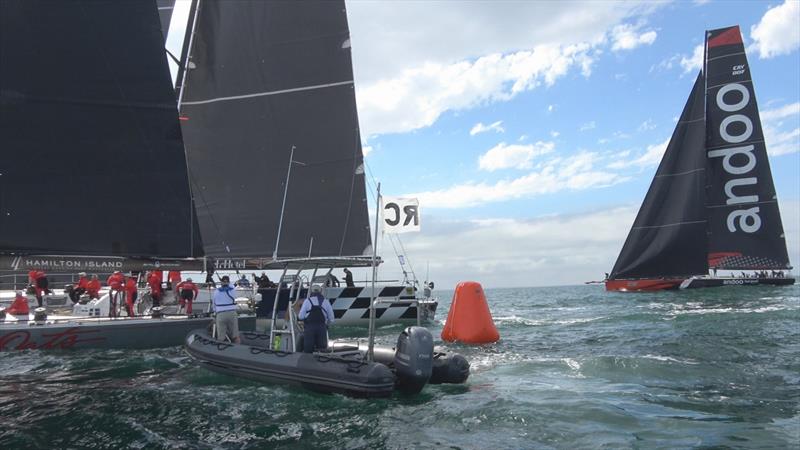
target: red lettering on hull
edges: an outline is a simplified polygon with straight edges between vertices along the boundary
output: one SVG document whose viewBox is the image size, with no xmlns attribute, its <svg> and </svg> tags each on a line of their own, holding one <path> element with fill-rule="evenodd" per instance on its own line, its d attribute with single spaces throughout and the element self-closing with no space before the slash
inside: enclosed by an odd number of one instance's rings
<svg viewBox="0 0 800 450">
<path fill-rule="evenodd" d="M 19 330 L 10 332 L 0 335 L 0 351 L 38 349 L 70 349 L 79 344 L 105 341 L 106 337 L 87 337 L 87 335 L 98 332 L 101 330 L 83 329 L 79 327 L 73 327 L 57 333 L 42 333 L 38 338 L 32 337 L 31 332 L 27 330 Z"/>
</svg>

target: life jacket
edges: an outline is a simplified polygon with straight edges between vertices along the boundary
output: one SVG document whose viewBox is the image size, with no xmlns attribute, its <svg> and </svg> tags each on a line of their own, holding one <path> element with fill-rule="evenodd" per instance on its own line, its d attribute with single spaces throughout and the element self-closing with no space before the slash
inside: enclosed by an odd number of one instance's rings
<svg viewBox="0 0 800 450">
<path fill-rule="evenodd" d="M 156 293 L 160 293 L 161 291 L 161 281 L 160 277 L 155 273 L 157 272 L 152 272 L 148 278 L 147 282 L 150 287 L 151 291 L 152 292 Z"/>
<path fill-rule="evenodd" d="M 174 283 L 176 284 L 181 282 L 181 276 L 180 271 L 169 271 L 168 274 L 168 280 L 170 283 Z"/>
<path fill-rule="evenodd" d="M 25 297 L 17 295 L 14 300 L 12 304 L 6 312 L 11 315 L 25 315 L 29 314 L 29 310 L 28 301 Z"/>
<path fill-rule="evenodd" d="M 326 320 L 324 312 L 322 308 L 324 297 L 318 296 L 313 297 L 309 297 L 308 299 L 311 304 L 311 307 L 305 319 L 305 323 L 308 325 L 312 324 L 317 325 L 326 325 Z M 314 299 L 317 298 L 318 304 L 314 304 Z"/>
<path fill-rule="evenodd" d="M 231 293 L 235 289 L 230 286 L 220 286 L 214 293 L 213 300 L 215 312 L 231 311 L 236 309 L 235 298 Z"/>
<path fill-rule="evenodd" d="M 90 298 L 96 298 L 99 296 L 99 292 L 101 288 L 100 281 L 98 280 L 93 279 L 88 281 L 86 287 L 88 295 L 89 293 Z"/>
<path fill-rule="evenodd" d="M 75 287 L 77 289 L 84 289 L 84 290 L 88 289 L 88 285 L 89 281 L 86 277 L 81 276 L 78 281 Z"/>
</svg>

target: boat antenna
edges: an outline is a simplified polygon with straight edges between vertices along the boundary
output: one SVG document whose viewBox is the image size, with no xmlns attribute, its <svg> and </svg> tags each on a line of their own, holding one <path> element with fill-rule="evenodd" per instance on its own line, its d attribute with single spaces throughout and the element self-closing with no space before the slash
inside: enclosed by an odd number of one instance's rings
<svg viewBox="0 0 800 450">
<path fill-rule="evenodd" d="M 376 313 L 375 309 L 376 295 L 377 263 L 376 265 L 378 240 L 380 211 L 381 204 L 380 183 L 377 183 L 377 190 L 376 212 L 375 223 L 375 233 L 372 258 L 372 290 L 370 306 L 369 333 L 368 360 L 370 362 L 374 361 L 375 320 Z"/>
<path fill-rule="evenodd" d="M 275 246 L 272 257 L 273 261 L 277 259 L 279 245 L 281 234 L 283 220 L 287 195 L 291 172 L 292 164 L 297 164 L 305 166 L 307 164 L 297 161 L 293 161 L 293 156 L 296 146 L 292 144 L 290 155 L 287 172 L 282 203 L 276 240 Z"/>
</svg>

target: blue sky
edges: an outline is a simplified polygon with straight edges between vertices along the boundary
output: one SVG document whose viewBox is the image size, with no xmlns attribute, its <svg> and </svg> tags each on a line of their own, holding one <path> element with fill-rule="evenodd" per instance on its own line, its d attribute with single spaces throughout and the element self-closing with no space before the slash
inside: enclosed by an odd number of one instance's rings
<svg viewBox="0 0 800 450">
<path fill-rule="evenodd" d="M 447 288 L 462 280 L 480 281 L 487 287 L 574 284 L 601 278 L 613 265 L 700 68 L 704 30 L 739 24 L 743 32 L 793 265 L 800 262 L 800 2 L 540 2 L 512 1 L 428 2 L 348 1 L 357 98 L 367 165 L 387 196 L 419 196 L 423 231 L 402 236 L 405 250 L 421 278 L 429 264 L 431 277 Z M 392 277 L 399 269 L 387 235 L 379 243 L 385 277 Z"/>
</svg>

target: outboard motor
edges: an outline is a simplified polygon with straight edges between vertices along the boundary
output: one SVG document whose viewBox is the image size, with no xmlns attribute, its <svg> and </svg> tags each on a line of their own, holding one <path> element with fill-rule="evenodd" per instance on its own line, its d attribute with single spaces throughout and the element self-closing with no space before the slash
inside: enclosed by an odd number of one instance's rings
<svg viewBox="0 0 800 450">
<path fill-rule="evenodd" d="M 396 387 L 401 391 L 408 394 L 414 394 L 419 393 L 428 381 L 432 373 L 433 347 L 433 339 L 431 333 L 423 327 L 412 326 L 405 329 L 398 338 L 394 362 L 396 377 Z"/>
<path fill-rule="evenodd" d="M 34 321 L 38 323 L 42 322 L 46 322 L 47 316 L 46 308 L 42 307 L 39 307 L 34 310 Z"/>
<path fill-rule="evenodd" d="M 458 354 L 452 354 L 448 355 L 443 353 L 435 353 L 433 361 L 433 368 L 431 377 L 428 383 L 435 384 L 440 384 L 444 383 L 453 384 L 457 384 L 464 383 L 467 379 L 469 375 L 469 363 L 466 358 Z"/>
</svg>

